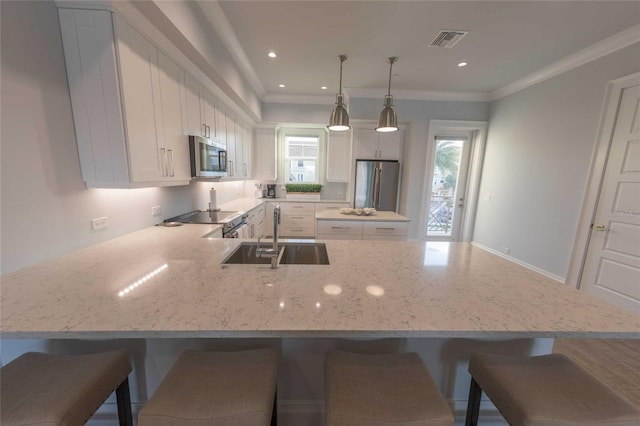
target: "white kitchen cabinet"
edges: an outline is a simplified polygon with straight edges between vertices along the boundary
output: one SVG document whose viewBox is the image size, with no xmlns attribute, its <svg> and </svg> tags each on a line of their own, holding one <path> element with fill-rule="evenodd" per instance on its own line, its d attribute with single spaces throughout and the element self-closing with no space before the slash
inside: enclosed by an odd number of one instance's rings
<svg viewBox="0 0 640 426">
<path fill-rule="evenodd" d="M 363 240 L 396 240 L 400 241 L 407 240 L 409 222 L 376 221 L 363 221 Z"/>
<path fill-rule="evenodd" d="M 346 202 L 342 203 L 314 203 L 315 205 L 315 209 L 316 213 L 325 210 L 329 210 L 336 211 L 341 209 L 342 208 L 346 208 L 350 207 L 350 203 Z"/>
<path fill-rule="evenodd" d="M 182 169 L 189 167 L 187 158 L 176 150 L 176 133 L 183 133 L 180 85 L 180 73 L 156 47 L 120 17 L 107 11 L 60 9 L 59 15 L 83 179 L 89 187 L 101 187 L 112 188 L 187 185 L 190 177 L 182 176 Z"/>
<path fill-rule="evenodd" d="M 301 238 L 313 238 L 315 235 L 315 207 L 314 203 L 302 203 L 280 202 L 281 212 L 281 218 L 279 232 L 282 237 Z"/>
<path fill-rule="evenodd" d="M 206 132 L 205 137 L 210 139 L 217 140 L 215 133 L 216 131 L 216 100 L 212 93 L 207 90 L 203 90 L 203 95 L 201 99 L 201 103 L 202 119 L 204 128 Z"/>
<path fill-rule="evenodd" d="M 374 221 L 365 219 L 361 220 L 354 219 L 344 220 L 326 220 L 316 220 L 316 239 L 365 240 L 385 240 L 402 241 L 407 240 L 408 232 L 408 222 L 386 221 Z"/>
<path fill-rule="evenodd" d="M 251 178 L 253 176 L 252 169 L 253 132 L 250 130 L 249 126 L 243 123 L 240 127 L 240 132 L 242 135 L 242 165 L 243 177 L 247 178 Z"/>
<path fill-rule="evenodd" d="M 246 221 L 249 226 L 249 238 L 262 238 L 264 235 L 264 227 L 266 206 L 263 204 L 249 211 Z"/>
<path fill-rule="evenodd" d="M 254 164 L 254 178 L 257 180 L 272 181 L 276 181 L 277 177 L 277 141 L 275 128 L 258 128 L 254 130 L 254 141 L 253 143 L 255 155 Z"/>
<path fill-rule="evenodd" d="M 202 119 L 202 112 L 201 110 L 203 101 L 202 98 L 204 91 L 203 87 L 197 80 L 187 73 L 185 73 L 184 81 L 185 105 L 184 109 L 186 114 L 185 127 L 185 135 L 206 136 L 206 128 L 203 120 Z"/>
<path fill-rule="evenodd" d="M 236 132 L 235 119 L 230 114 L 226 114 L 226 125 L 227 147 L 227 177 L 238 177 L 237 171 L 238 167 L 237 157 Z"/>
<path fill-rule="evenodd" d="M 164 163 L 166 168 L 164 175 L 170 178 L 181 180 L 189 180 L 191 177 L 189 149 L 184 131 L 183 121 L 187 119 L 182 114 L 181 102 L 183 98 L 184 83 L 183 85 L 184 72 L 176 63 L 159 50 L 158 57 L 159 83 L 162 118 L 159 123 L 161 130 L 158 134 L 162 141 L 162 146 L 165 150 L 166 159 Z"/>
<path fill-rule="evenodd" d="M 401 160 L 402 155 L 403 139 L 404 132 L 402 128 L 395 132 L 377 132 L 372 128 L 354 128 L 353 133 L 354 155 L 355 159 L 361 159 L 370 160 L 374 159 L 393 160 Z"/>
<path fill-rule="evenodd" d="M 227 113 L 226 107 L 222 101 L 218 100 L 216 104 L 215 113 L 216 113 L 215 124 L 215 135 L 218 142 L 226 146 L 227 144 Z"/>
<path fill-rule="evenodd" d="M 327 143 L 327 173 L 326 178 L 327 182 L 348 182 L 350 177 L 351 155 L 351 132 L 337 132 L 329 131 Z"/>
</svg>

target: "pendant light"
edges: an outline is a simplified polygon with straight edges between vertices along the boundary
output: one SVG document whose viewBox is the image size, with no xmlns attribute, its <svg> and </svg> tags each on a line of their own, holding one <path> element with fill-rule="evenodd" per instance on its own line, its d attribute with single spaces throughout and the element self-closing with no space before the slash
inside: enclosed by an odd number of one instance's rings
<svg viewBox="0 0 640 426">
<path fill-rule="evenodd" d="M 392 74 L 392 68 L 393 64 L 397 61 L 397 57 L 389 57 L 386 62 L 390 64 L 388 93 L 385 97 L 385 108 L 381 111 L 376 129 L 376 131 L 381 132 L 392 132 L 398 130 L 397 121 L 397 116 L 395 111 L 392 106 L 393 98 L 390 93 L 391 80 Z"/>
<path fill-rule="evenodd" d="M 329 130 L 336 131 L 346 131 L 350 129 L 348 112 L 344 106 L 344 97 L 341 91 L 342 85 L 342 63 L 347 60 L 347 55 L 339 55 L 338 59 L 340 62 L 340 76 L 339 91 L 336 97 L 336 106 L 331 113 L 329 126 L 327 126 Z"/>
</svg>

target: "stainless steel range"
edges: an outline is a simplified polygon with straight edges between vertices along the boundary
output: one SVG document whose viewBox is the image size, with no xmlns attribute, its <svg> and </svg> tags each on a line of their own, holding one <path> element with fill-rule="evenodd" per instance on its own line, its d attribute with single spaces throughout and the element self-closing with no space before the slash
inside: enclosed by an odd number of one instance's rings
<svg viewBox="0 0 640 426">
<path fill-rule="evenodd" d="M 248 215 L 242 213 L 237 211 L 225 211 L 197 210 L 167 219 L 163 222 L 175 222 L 195 224 L 222 224 L 223 238 L 238 238 L 238 229 L 245 225 Z"/>
</svg>

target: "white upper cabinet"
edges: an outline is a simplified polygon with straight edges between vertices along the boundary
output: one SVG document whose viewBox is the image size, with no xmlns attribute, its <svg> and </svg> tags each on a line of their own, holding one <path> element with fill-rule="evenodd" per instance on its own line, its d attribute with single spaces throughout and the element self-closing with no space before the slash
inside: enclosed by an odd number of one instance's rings
<svg viewBox="0 0 640 426">
<path fill-rule="evenodd" d="M 181 70 L 143 36 L 122 19 L 108 11 L 60 9 L 59 14 L 68 76 L 83 178 L 88 187 L 144 187 L 188 184 L 189 176 L 184 171 L 190 167 L 184 146 L 188 145 L 182 135 L 184 131 L 181 85 Z"/>
<path fill-rule="evenodd" d="M 244 177 L 249 178 L 253 176 L 252 170 L 253 150 L 253 134 L 250 128 L 246 125 L 242 125 L 242 133 L 243 137 L 242 141 L 243 147 L 243 163 Z"/>
<path fill-rule="evenodd" d="M 222 102 L 218 100 L 216 107 L 215 131 L 215 135 L 218 142 L 224 145 L 228 144 L 227 143 L 227 129 L 226 108 Z"/>
<path fill-rule="evenodd" d="M 202 97 L 204 90 L 202 86 L 191 76 L 185 72 L 184 83 L 185 102 L 186 124 L 185 134 L 205 137 L 206 133 L 206 130 L 201 111 Z"/>
<path fill-rule="evenodd" d="M 227 155 L 227 177 L 238 177 L 237 171 L 238 167 L 237 157 L 236 136 L 235 121 L 233 117 L 228 113 L 226 117 Z"/>
<path fill-rule="evenodd" d="M 160 88 L 160 97 L 162 118 L 159 122 L 162 129 L 159 133 L 163 139 L 161 150 L 165 149 L 166 160 L 165 164 L 166 170 L 164 174 L 170 178 L 181 180 L 189 180 L 191 176 L 188 140 L 184 132 L 184 122 L 187 118 L 182 113 L 182 105 L 184 86 L 184 72 L 176 63 L 163 53 L 158 51 L 158 64 Z"/>
<path fill-rule="evenodd" d="M 374 159 L 395 160 L 401 160 L 402 153 L 403 137 L 404 131 L 401 129 L 395 132 L 377 132 L 372 128 L 353 128 L 354 152 L 355 159 L 376 160 Z"/>
<path fill-rule="evenodd" d="M 348 182 L 350 176 L 351 154 L 351 132 L 335 132 L 329 131 L 327 143 L 327 173 L 326 178 L 327 182 Z"/>
<path fill-rule="evenodd" d="M 256 128 L 254 135 L 254 150 L 255 154 L 254 169 L 254 178 L 258 180 L 276 181 L 277 177 L 277 141 L 275 128 Z"/>
</svg>

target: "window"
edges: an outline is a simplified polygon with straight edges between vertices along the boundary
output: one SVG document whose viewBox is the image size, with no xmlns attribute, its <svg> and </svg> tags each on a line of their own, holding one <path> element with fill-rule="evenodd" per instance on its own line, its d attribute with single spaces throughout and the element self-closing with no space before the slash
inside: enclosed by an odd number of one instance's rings
<svg viewBox="0 0 640 426">
<path fill-rule="evenodd" d="M 319 180 L 318 173 L 320 138 L 317 136 L 297 136 L 287 135 L 285 138 L 285 159 L 286 167 L 285 174 L 287 183 L 317 183 Z"/>
</svg>

